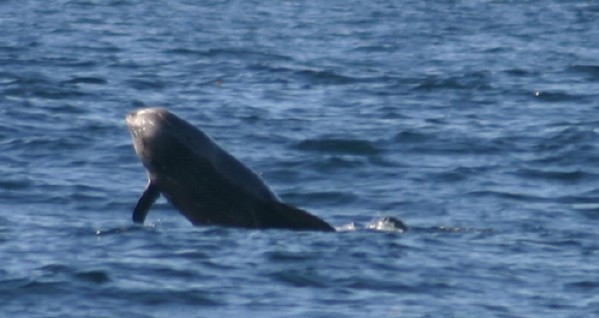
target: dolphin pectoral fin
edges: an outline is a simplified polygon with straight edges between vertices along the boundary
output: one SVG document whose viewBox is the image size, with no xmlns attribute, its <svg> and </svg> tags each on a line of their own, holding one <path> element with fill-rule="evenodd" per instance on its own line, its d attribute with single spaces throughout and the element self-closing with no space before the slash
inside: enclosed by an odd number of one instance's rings
<svg viewBox="0 0 599 318">
<path fill-rule="evenodd" d="M 133 211 L 132 218 L 134 223 L 143 224 L 148 213 L 151 207 L 159 196 L 159 192 L 157 186 L 151 182 L 149 182 L 146 188 L 139 199 Z"/>
</svg>

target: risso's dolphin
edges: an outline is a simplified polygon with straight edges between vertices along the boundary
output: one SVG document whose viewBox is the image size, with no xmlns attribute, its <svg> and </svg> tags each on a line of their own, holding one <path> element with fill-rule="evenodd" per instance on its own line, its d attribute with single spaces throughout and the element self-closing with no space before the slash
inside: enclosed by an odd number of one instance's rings
<svg viewBox="0 0 599 318">
<path fill-rule="evenodd" d="M 146 108 L 129 113 L 126 117 L 126 122 L 131 133 L 135 152 L 147 170 L 149 181 L 133 212 L 133 221 L 142 225 L 149 210 L 157 198 L 161 194 L 185 216 L 193 225 L 218 225 L 248 228 L 274 228 L 300 230 L 334 231 L 334 228 L 319 218 L 307 212 L 282 202 L 266 185 L 259 176 L 219 146 L 208 136 L 199 129 L 163 108 Z"/>
</svg>

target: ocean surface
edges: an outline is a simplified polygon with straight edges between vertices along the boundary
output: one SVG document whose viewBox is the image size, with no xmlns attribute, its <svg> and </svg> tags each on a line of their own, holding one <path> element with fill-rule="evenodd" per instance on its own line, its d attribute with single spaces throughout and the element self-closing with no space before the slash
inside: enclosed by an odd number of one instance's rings
<svg viewBox="0 0 599 318">
<path fill-rule="evenodd" d="M 591 0 L 315 1 L 166 1 L 0 0 L 0 317 L 584 317 L 599 317 L 599 2 Z M 339 232 L 327 233 L 194 227 L 163 198 L 153 207 L 144 226 L 134 226 L 130 214 L 146 184 L 146 172 L 135 155 L 124 119 L 129 110 L 160 105 L 204 130 L 225 149 L 258 173 L 284 201 L 304 208 L 335 226 Z M 410 228 L 404 232 L 374 224 L 383 217 L 401 218 Z"/>
</svg>

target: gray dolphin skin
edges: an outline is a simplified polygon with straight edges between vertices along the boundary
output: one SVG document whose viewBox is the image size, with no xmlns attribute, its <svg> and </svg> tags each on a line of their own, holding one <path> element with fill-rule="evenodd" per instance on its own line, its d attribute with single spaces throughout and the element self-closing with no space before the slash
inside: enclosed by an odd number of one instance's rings
<svg viewBox="0 0 599 318">
<path fill-rule="evenodd" d="M 258 175 L 220 147 L 200 129 L 162 108 L 146 108 L 129 113 L 126 117 L 126 122 L 132 136 L 135 152 L 147 170 L 149 181 L 133 212 L 133 222 L 142 224 L 155 201 L 161 194 L 185 216 L 193 225 L 217 225 L 247 228 L 271 228 L 299 230 L 334 231 L 334 228 L 319 218 L 307 212 L 282 202 L 266 185 Z"/>
</svg>

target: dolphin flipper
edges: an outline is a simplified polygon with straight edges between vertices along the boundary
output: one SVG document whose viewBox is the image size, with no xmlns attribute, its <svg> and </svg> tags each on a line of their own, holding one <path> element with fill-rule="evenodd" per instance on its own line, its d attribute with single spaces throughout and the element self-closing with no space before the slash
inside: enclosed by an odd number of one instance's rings
<svg viewBox="0 0 599 318">
<path fill-rule="evenodd" d="M 138 201 L 136 206 L 133 211 L 132 218 L 134 223 L 143 224 L 146 217 L 151 207 L 158 198 L 160 193 L 157 186 L 150 181 Z"/>
</svg>

